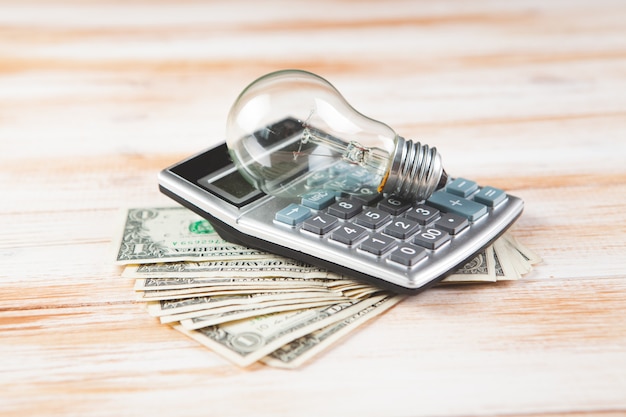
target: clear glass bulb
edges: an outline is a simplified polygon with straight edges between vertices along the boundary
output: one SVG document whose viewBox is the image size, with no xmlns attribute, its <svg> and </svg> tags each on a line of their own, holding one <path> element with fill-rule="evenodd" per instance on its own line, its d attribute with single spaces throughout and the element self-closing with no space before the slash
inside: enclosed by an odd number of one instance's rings
<svg viewBox="0 0 626 417">
<path fill-rule="evenodd" d="M 268 194 L 282 196 L 300 196 L 315 187 L 329 188 L 345 194 L 360 193 L 365 189 L 388 193 L 407 200 L 418 200 L 428 198 L 432 192 L 444 185 L 447 179 L 436 148 L 401 138 L 388 125 L 367 117 L 356 111 L 328 81 L 312 73 L 299 70 L 284 70 L 265 75 L 253 82 L 243 90 L 230 110 L 227 122 L 227 144 L 231 156 L 241 174 L 253 185 Z"/>
</svg>

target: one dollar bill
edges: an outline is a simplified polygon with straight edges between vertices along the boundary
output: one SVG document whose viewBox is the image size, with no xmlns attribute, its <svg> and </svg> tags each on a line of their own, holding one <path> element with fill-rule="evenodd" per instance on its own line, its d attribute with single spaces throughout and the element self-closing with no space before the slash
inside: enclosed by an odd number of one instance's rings
<svg viewBox="0 0 626 417">
<path fill-rule="evenodd" d="M 227 242 L 218 235 L 208 221 L 183 207 L 162 207 L 160 208 L 137 208 L 129 209 L 124 213 L 122 221 L 121 234 L 114 243 L 116 250 L 115 263 L 121 265 L 192 260 L 219 260 L 252 259 L 266 257 L 267 253 Z"/>
</svg>

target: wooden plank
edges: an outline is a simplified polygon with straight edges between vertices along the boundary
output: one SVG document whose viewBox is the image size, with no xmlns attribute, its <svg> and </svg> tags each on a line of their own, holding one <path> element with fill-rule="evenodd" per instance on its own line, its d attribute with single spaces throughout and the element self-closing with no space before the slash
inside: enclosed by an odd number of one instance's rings
<svg viewBox="0 0 626 417">
<path fill-rule="evenodd" d="M 616 416 L 626 414 L 626 256 L 626 142 L 623 137 L 626 124 L 626 7 L 617 0 L 576 1 L 378 2 L 322 0 L 302 3 L 170 1 L 147 2 L 29 0 L 0 3 L 0 386 L 0 413 L 4 416 L 214 415 L 223 416 L 456 416 L 479 415 L 552 416 Z M 525 210 L 512 233 L 542 256 L 543 262 L 520 282 L 439 287 L 407 299 L 299 370 L 284 371 L 257 364 L 243 370 L 149 316 L 111 257 L 121 207 L 173 205 L 157 191 L 157 171 L 223 139 L 228 108 L 247 83 L 266 72 L 289 67 L 303 68 L 327 77 L 360 112 L 389 124 L 402 136 L 438 146 L 448 173 L 503 188 L 525 199 Z"/>
</svg>

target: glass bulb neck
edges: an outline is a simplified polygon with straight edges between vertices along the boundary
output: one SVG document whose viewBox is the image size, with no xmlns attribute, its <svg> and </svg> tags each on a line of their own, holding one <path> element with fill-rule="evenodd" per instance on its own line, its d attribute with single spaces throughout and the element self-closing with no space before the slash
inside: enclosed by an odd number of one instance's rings
<svg viewBox="0 0 626 417">
<path fill-rule="evenodd" d="M 436 148 L 399 137 L 397 142 L 388 176 L 382 191 L 412 201 L 427 199 L 432 193 L 446 184 L 448 176 L 443 168 L 441 157 L 437 152 Z"/>
</svg>

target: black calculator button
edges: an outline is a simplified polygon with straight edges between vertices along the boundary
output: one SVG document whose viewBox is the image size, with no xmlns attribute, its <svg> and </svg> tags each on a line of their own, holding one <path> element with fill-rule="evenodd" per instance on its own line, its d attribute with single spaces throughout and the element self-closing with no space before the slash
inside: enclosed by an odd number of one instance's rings
<svg viewBox="0 0 626 417">
<path fill-rule="evenodd" d="M 367 233 L 366 229 L 357 225 L 350 224 L 346 224 L 339 227 L 339 228 L 332 232 L 331 239 L 348 245 L 351 245 L 357 242 L 364 237 Z"/>
<path fill-rule="evenodd" d="M 360 214 L 355 218 L 355 222 L 360 225 L 368 228 L 373 229 L 377 228 L 385 224 L 391 219 L 391 215 L 383 211 L 377 209 L 371 208 L 367 208 Z"/>
<path fill-rule="evenodd" d="M 409 202 L 400 199 L 394 196 L 391 196 L 384 199 L 378 203 L 377 207 L 382 210 L 388 212 L 393 215 L 397 215 L 407 210 L 411 205 Z"/>
<path fill-rule="evenodd" d="M 421 260 L 426 257 L 426 251 L 424 248 L 414 245 L 405 243 L 400 245 L 390 254 L 389 258 L 391 261 L 399 263 L 406 266 L 410 266 L 414 265 Z"/>
<path fill-rule="evenodd" d="M 320 213 L 308 219 L 303 223 L 302 227 L 303 229 L 317 234 L 322 235 L 329 232 L 335 227 L 338 222 L 337 218 L 326 214 Z"/>
<path fill-rule="evenodd" d="M 413 240 L 414 244 L 430 249 L 436 249 L 446 242 L 450 239 L 450 235 L 446 232 L 438 228 L 430 227 L 422 230 L 417 234 Z"/>
<path fill-rule="evenodd" d="M 417 222 L 406 218 L 397 218 L 384 228 L 384 233 L 399 239 L 407 239 L 418 231 L 420 226 Z"/>
<path fill-rule="evenodd" d="M 360 201 L 362 205 L 369 206 L 376 204 L 382 197 L 382 194 L 378 192 L 377 188 L 367 187 L 361 187 L 353 193 L 351 194 L 351 198 L 355 200 Z"/>
<path fill-rule="evenodd" d="M 328 208 L 327 213 L 333 216 L 343 219 L 347 219 L 351 218 L 360 212 L 361 212 L 362 208 L 361 204 L 357 201 L 346 200 L 342 200 L 337 202 L 333 204 Z"/>
<path fill-rule="evenodd" d="M 415 207 L 411 209 L 407 212 L 405 216 L 410 219 L 417 221 L 419 224 L 423 225 L 427 224 L 436 219 L 439 215 L 439 211 L 432 207 L 428 206 L 424 204 L 420 204 Z"/>
<path fill-rule="evenodd" d="M 441 218 L 435 223 L 439 229 L 441 229 L 453 235 L 458 233 L 467 227 L 469 223 L 465 217 L 450 213 L 442 213 Z"/>
<path fill-rule="evenodd" d="M 391 249 L 396 245 L 396 240 L 388 236 L 380 234 L 375 234 L 370 236 L 365 240 L 361 244 L 359 248 L 365 251 L 377 255 L 381 255 L 387 252 Z"/>
</svg>

